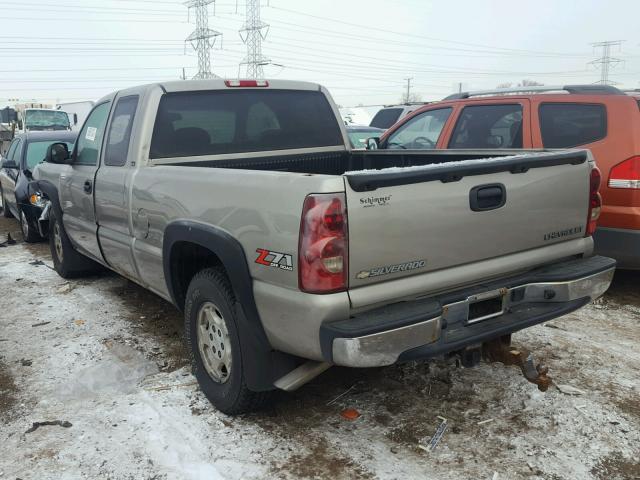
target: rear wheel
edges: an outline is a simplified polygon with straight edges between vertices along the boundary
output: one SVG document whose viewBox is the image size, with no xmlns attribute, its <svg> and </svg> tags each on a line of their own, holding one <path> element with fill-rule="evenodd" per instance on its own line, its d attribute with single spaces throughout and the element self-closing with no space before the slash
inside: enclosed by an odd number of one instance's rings
<svg viewBox="0 0 640 480">
<path fill-rule="evenodd" d="M 67 235 L 63 224 L 52 209 L 50 214 L 49 225 L 50 230 L 49 239 L 50 249 L 55 270 L 62 278 L 72 278 L 96 272 L 101 268 L 98 264 L 77 252 L 73 247 L 70 240 Z"/>
<path fill-rule="evenodd" d="M 236 317 L 236 301 L 235 296 L 224 271 L 218 268 L 207 268 L 195 275 L 190 284 L 186 295 L 185 314 L 185 337 L 191 356 L 194 373 L 202 390 L 214 406 L 222 412 L 231 415 L 257 410 L 267 402 L 271 396 L 271 392 L 252 392 L 246 385 L 243 362 L 240 349 L 240 343 Z"/>
<path fill-rule="evenodd" d="M 41 238 L 38 232 L 33 229 L 29 223 L 24 212 L 24 210 L 20 209 L 20 222 L 22 234 L 25 242 L 31 243 L 39 241 Z"/>
<path fill-rule="evenodd" d="M 3 214 L 4 218 L 12 218 L 13 216 L 10 211 L 6 200 L 4 196 L 4 192 L 0 186 L 0 198 L 2 202 L 2 204 Z"/>
</svg>

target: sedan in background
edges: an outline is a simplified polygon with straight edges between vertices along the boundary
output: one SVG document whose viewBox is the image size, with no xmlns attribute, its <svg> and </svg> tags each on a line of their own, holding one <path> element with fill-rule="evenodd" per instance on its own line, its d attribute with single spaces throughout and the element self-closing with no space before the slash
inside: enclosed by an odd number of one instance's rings
<svg viewBox="0 0 640 480">
<path fill-rule="evenodd" d="M 347 132 L 351 145 L 353 149 L 366 149 L 366 142 L 368 138 L 375 137 L 380 137 L 386 130 L 367 126 L 349 125 L 346 128 Z"/>
<path fill-rule="evenodd" d="M 31 132 L 16 135 L 12 141 L 6 156 L 0 166 L 0 196 L 2 203 L 4 217 L 16 217 L 21 225 L 21 231 L 26 242 L 34 242 L 40 239 L 45 232 L 39 232 L 38 223 L 44 204 L 37 194 L 31 195 L 28 189 L 28 184 L 32 179 L 32 172 L 35 167 L 44 160 L 49 146 L 53 143 L 65 142 L 71 151 L 78 133 L 66 131 L 47 131 L 45 132 Z"/>
</svg>

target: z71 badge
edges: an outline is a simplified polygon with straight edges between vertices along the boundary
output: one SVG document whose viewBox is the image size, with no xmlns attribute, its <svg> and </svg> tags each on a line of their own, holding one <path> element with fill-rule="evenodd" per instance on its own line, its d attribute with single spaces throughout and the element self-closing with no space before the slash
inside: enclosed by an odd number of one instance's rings
<svg viewBox="0 0 640 480">
<path fill-rule="evenodd" d="M 259 254 L 255 261 L 255 263 L 266 266 L 291 271 L 293 270 L 292 261 L 292 257 L 290 254 L 286 254 L 267 250 L 263 249 L 258 249 L 255 251 Z"/>
</svg>

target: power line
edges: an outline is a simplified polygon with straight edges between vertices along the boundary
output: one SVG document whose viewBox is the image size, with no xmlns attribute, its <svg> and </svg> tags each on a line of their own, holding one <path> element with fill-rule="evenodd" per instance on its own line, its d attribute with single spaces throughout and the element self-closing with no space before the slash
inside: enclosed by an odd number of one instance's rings
<svg viewBox="0 0 640 480">
<path fill-rule="evenodd" d="M 126 17 L 128 18 L 99 19 L 89 18 L 74 18 L 73 21 L 92 22 L 101 22 L 108 23 L 112 22 L 121 23 L 171 23 L 173 24 L 180 23 L 184 24 L 189 22 L 179 22 L 175 20 L 165 20 L 135 19 Z M 1 20 L 17 20 L 40 21 L 46 21 L 50 23 L 51 19 L 47 17 L 38 18 L 36 17 L 9 17 L 3 16 Z"/>
<path fill-rule="evenodd" d="M 570 73 L 584 73 L 584 70 L 566 71 L 536 72 L 493 71 L 483 70 L 464 69 L 442 65 L 427 64 L 423 62 L 415 62 L 392 59 L 386 59 L 382 60 L 378 57 L 365 56 L 357 53 L 358 65 L 370 65 L 386 69 L 390 67 L 409 69 L 415 67 L 428 67 L 427 73 L 474 73 L 490 75 L 548 75 Z M 275 51 L 283 51 L 293 55 L 304 55 L 305 58 L 310 57 L 342 60 L 351 61 L 354 56 L 346 51 L 335 51 L 324 49 L 315 49 L 311 46 L 302 47 L 294 45 L 288 44 L 285 49 L 274 47 L 270 48 Z M 302 49 L 305 53 L 291 52 L 292 48 Z M 331 55 L 325 55 L 311 53 L 308 51 L 320 51 Z M 272 42 L 278 45 L 286 46 L 277 42 Z M 352 61 L 353 68 L 358 68 Z M 346 59 L 339 58 L 340 56 L 347 57 Z M 362 60 L 372 60 L 372 62 L 367 62 Z"/>
<path fill-rule="evenodd" d="M 424 48 L 451 51 L 477 53 L 502 54 L 506 59 L 510 56 L 515 56 L 519 57 L 531 55 L 540 56 L 548 56 L 540 54 L 529 54 L 509 51 L 499 52 L 494 50 L 462 48 L 458 47 L 439 46 L 427 45 L 419 43 L 383 38 L 377 36 L 373 37 L 369 35 L 362 35 L 329 29 L 316 27 L 306 30 L 300 29 L 301 25 L 280 20 L 271 19 L 270 22 L 277 25 L 279 29 L 297 32 L 307 35 L 320 35 L 331 34 L 332 37 L 341 37 L 350 40 L 357 40 L 369 45 L 373 43 L 382 43 L 386 45 L 413 46 L 424 49 Z M 577 55 L 569 54 L 565 54 L 565 57 L 575 57 L 573 56 L 583 57 L 588 56 L 583 54 Z M 565 58 L 557 55 L 552 58 Z"/>
<path fill-rule="evenodd" d="M 391 30 L 378 28 L 376 27 L 374 30 L 401 36 L 419 38 L 446 43 L 490 49 L 498 51 L 507 51 L 519 53 L 523 53 L 527 52 L 532 53 L 543 53 L 553 55 L 566 55 L 562 53 L 546 52 L 520 49 L 516 49 L 505 47 L 499 47 L 474 43 L 456 41 L 443 39 L 405 32 L 399 32 Z M 331 18 L 306 13 L 290 9 L 273 6 L 270 6 L 271 9 L 283 11 L 299 15 L 341 24 L 361 28 L 369 31 L 373 28 L 369 25 L 364 25 Z"/>
<path fill-rule="evenodd" d="M 615 41 L 607 41 L 594 43 L 591 45 L 595 48 L 602 48 L 602 56 L 589 64 L 594 65 L 601 70 L 601 78 L 599 82 L 595 82 L 605 85 L 611 85 L 616 83 L 609 80 L 609 74 L 610 68 L 616 66 L 624 61 L 620 59 L 611 57 L 611 47 L 616 46 L 620 47 L 623 41 L 619 40 Z"/>
<path fill-rule="evenodd" d="M 161 70 L 178 69 L 183 68 L 182 66 L 178 67 L 146 67 L 126 66 L 128 67 L 84 68 L 74 68 L 74 72 L 97 71 L 114 71 L 125 70 L 129 71 L 134 70 Z M 15 70 L 2 70 L 2 74 L 9 73 L 22 73 L 41 72 L 45 73 L 56 72 L 69 72 L 68 68 L 63 69 L 37 69 Z M 186 67 L 189 68 L 198 68 L 196 67 Z"/>
<path fill-rule="evenodd" d="M 193 48 L 197 52 L 198 58 L 198 72 L 194 78 L 203 79 L 217 77 L 211 71 L 211 50 L 217 37 L 223 34 L 215 30 L 210 29 L 208 23 L 208 5 L 215 2 L 215 0 L 188 0 L 185 4 L 189 9 L 194 8 L 196 16 L 196 29 L 187 37 L 186 42 L 190 42 Z"/>
</svg>

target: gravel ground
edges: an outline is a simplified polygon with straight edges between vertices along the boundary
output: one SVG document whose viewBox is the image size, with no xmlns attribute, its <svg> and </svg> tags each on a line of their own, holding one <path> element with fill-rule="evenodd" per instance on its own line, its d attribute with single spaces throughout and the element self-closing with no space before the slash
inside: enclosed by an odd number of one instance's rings
<svg viewBox="0 0 640 480">
<path fill-rule="evenodd" d="M 485 362 L 467 370 L 445 362 L 415 363 L 378 369 L 356 370 L 333 368 L 294 394 L 282 394 L 278 402 L 264 412 L 233 418 L 216 412 L 198 390 L 183 351 L 179 313 L 168 303 L 116 275 L 108 274 L 67 282 L 52 271 L 48 244 L 17 244 L 0 248 L 0 435 L 0 479 L 263 479 L 267 478 L 388 479 L 640 479 L 640 273 L 619 272 L 610 291 L 600 300 L 578 312 L 513 335 L 514 346 L 532 351 L 548 367 L 555 384 L 579 389 L 565 394 L 555 385 L 544 393 L 526 381 L 515 367 Z M 418 448 L 418 441 L 435 433 L 440 416 L 447 418 L 448 427 L 435 451 L 428 453 Z M 20 239 L 16 221 L 0 219 L 0 243 L 9 233 Z M 339 412 L 352 407 L 362 415 L 355 421 L 345 420 Z M 43 426 L 36 422 L 59 422 Z"/>
</svg>

